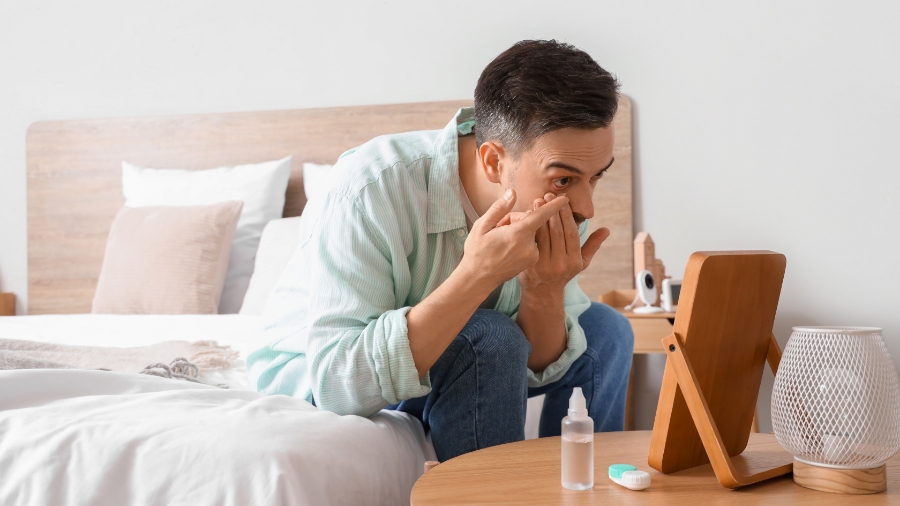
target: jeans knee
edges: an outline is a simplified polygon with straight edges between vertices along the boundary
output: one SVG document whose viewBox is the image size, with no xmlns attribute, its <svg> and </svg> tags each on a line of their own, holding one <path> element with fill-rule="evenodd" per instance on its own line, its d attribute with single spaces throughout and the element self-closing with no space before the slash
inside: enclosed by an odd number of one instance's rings
<svg viewBox="0 0 900 506">
<path fill-rule="evenodd" d="M 527 364 L 527 359 L 531 352 L 531 346 L 517 323 L 509 317 L 499 311 L 483 309 L 478 309 L 475 313 L 467 326 L 463 330 L 479 357 L 486 360 L 518 364 Z"/>
<path fill-rule="evenodd" d="M 630 360 L 634 349 L 634 338 L 633 329 L 630 322 L 626 317 L 610 306 L 592 301 L 590 308 L 582 316 L 586 321 L 587 325 L 581 325 L 584 329 L 588 348 L 598 349 L 602 348 L 605 355 L 612 355 L 618 358 Z"/>
</svg>

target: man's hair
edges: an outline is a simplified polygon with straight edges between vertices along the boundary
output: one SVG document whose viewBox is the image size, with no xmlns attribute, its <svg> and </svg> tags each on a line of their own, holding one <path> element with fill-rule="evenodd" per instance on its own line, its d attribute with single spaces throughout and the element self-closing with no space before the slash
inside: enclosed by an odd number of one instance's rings
<svg viewBox="0 0 900 506">
<path fill-rule="evenodd" d="M 489 140 L 498 141 L 515 158 L 530 147 L 539 136 L 563 128 L 594 129 L 608 127 L 616 114 L 619 84 L 614 76 L 602 68 L 585 52 L 571 45 L 551 40 L 525 40 L 517 43 L 494 59 L 483 71 L 477 83 L 474 95 L 474 107 L 476 122 L 476 139 L 478 146 Z"/>
</svg>

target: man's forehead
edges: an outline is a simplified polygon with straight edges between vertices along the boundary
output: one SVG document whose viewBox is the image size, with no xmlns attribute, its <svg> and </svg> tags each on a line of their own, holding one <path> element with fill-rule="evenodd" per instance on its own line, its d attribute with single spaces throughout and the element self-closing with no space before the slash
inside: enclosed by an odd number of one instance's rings
<svg viewBox="0 0 900 506">
<path fill-rule="evenodd" d="M 528 151 L 534 160 L 540 164 L 545 165 L 557 162 L 570 165 L 583 166 L 585 170 L 601 170 L 608 164 L 612 157 L 615 133 L 612 125 L 602 129 L 589 130 L 569 128 L 552 131 L 537 138 Z"/>
</svg>

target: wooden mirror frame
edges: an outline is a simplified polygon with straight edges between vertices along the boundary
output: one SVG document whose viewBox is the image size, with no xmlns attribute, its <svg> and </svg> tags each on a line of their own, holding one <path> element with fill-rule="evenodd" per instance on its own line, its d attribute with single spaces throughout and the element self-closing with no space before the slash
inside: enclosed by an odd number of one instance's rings
<svg viewBox="0 0 900 506">
<path fill-rule="evenodd" d="M 737 251 L 733 252 L 699 252 L 692 255 L 687 263 L 673 333 L 662 340 L 668 355 L 647 463 L 653 468 L 667 474 L 710 463 L 720 483 L 727 488 L 735 488 L 789 473 L 792 469 L 792 456 L 786 452 L 744 453 L 748 441 L 765 362 L 776 372 L 782 354 L 771 332 L 786 267 L 785 256 L 769 251 Z"/>
</svg>

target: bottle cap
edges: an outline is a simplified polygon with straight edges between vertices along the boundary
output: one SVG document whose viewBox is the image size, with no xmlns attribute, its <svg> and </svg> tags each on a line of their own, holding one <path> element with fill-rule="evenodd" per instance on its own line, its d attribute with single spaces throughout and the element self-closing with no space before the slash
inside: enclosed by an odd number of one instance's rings
<svg viewBox="0 0 900 506">
<path fill-rule="evenodd" d="M 626 464 L 616 464 L 609 466 L 608 473 L 609 477 L 617 478 L 621 478 L 623 473 L 629 471 L 634 471 L 637 469 L 635 466 Z"/>
<path fill-rule="evenodd" d="M 574 417 L 587 417 L 586 400 L 580 387 L 575 387 L 570 398 L 568 415 Z"/>
<path fill-rule="evenodd" d="M 632 490 L 643 490 L 649 487 L 651 483 L 651 477 L 649 473 L 637 470 L 635 466 L 624 464 L 614 464 L 609 467 L 608 475 L 613 482 Z"/>
</svg>

